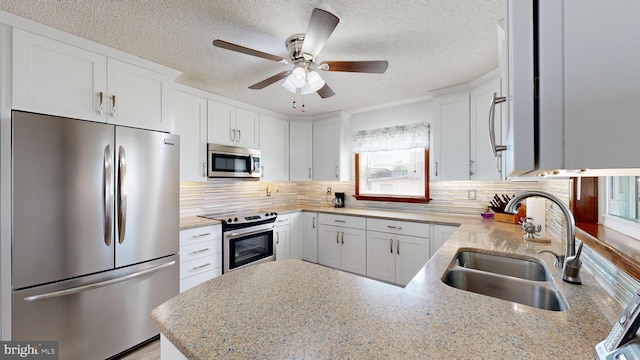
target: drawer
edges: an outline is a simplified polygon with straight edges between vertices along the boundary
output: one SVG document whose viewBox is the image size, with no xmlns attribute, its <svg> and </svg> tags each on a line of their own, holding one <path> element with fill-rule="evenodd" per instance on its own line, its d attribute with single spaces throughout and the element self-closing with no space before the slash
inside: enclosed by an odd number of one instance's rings
<svg viewBox="0 0 640 360">
<path fill-rule="evenodd" d="M 199 284 L 219 276 L 222 274 L 222 268 L 221 267 L 213 269 L 201 273 L 184 278 L 180 280 L 180 291 L 181 293 Z"/>
<path fill-rule="evenodd" d="M 220 239 L 222 238 L 222 234 L 221 225 L 217 224 L 218 225 L 214 225 L 182 230 L 180 232 L 180 246 L 188 245 L 196 242 L 200 242 L 209 240 Z"/>
<path fill-rule="evenodd" d="M 430 225 L 426 223 L 413 222 L 381 219 L 373 219 L 369 218 L 367 221 L 367 230 L 382 232 L 428 238 L 429 238 L 430 229 Z"/>
<path fill-rule="evenodd" d="M 188 261 L 198 258 L 215 254 L 222 254 L 222 244 L 221 239 L 213 239 L 205 241 L 194 243 L 180 247 L 180 256 L 181 262 Z"/>
<path fill-rule="evenodd" d="M 336 226 L 353 228 L 364 229 L 366 228 L 366 218 L 362 217 L 352 216 L 339 215 L 319 213 L 319 223 L 323 224 Z"/>
<path fill-rule="evenodd" d="M 279 214 L 276 219 L 275 224 L 276 227 L 280 226 L 284 226 L 289 225 L 290 219 L 290 218 L 289 214 L 285 214 L 281 215 Z"/>
<path fill-rule="evenodd" d="M 181 279 L 198 274 L 217 268 L 221 268 L 222 264 L 222 254 L 213 254 L 208 256 L 186 261 L 181 260 L 180 265 L 180 277 Z"/>
</svg>

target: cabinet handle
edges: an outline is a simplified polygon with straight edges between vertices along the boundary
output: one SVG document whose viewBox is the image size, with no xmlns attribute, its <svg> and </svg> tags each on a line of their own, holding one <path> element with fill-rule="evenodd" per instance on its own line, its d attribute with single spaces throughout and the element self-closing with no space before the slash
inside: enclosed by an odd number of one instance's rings
<svg viewBox="0 0 640 360">
<path fill-rule="evenodd" d="M 234 142 L 236 141 L 236 129 L 232 129 L 231 131 L 232 135 L 231 137 L 231 141 Z"/>
<path fill-rule="evenodd" d="M 400 254 L 400 248 L 399 244 L 400 246 L 399 240 L 396 240 L 396 251 L 399 256 Z"/>
<path fill-rule="evenodd" d="M 393 240 L 394 239 L 390 238 L 390 253 L 393 254 Z"/>
<path fill-rule="evenodd" d="M 237 130 L 238 134 L 238 137 L 237 142 L 240 142 L 241 140 L 241 130 L 239 129 Z"/>
<path fill-rule="evenodd" d="M 104 94 L 103 92 L 99 92 L 98 97 L 99 95 L 99 113 L 100 115 L 104 115 Z"/>
<path fill-rule="evenodd" d="M 504 145 L 496 145 L 495 136 L 495 107 L 496 105 L 506 101 L 506 97 L 498 97 L 496 92 L 494 92 L 491 102 L 489 114 L 489 138 L 491 147 L 494 157 L 497 157 L 498 153 L 506 150 L 508 148 Z"/>
<path fill-rule="evenodd" d="M 335 222 L 340 223 L 346 223 L 346 221 L 344 220 L 334 219 Z"/>
<path fill-rule="evenodd" d="M 205 162 L 204 161 L 202 165 L 203 169 L 203 177 L 207 177 L 207 163 Z"/>
<path fill-rule="evenodd" d="M 339 177 L 338 166 L 336 166 L 335 171 L 335 175 L 337 180 Z"/>
<path fill-rule="evenodd" d="M 205 264 L 193 267 L 192 270 L 195 270 L 206 267 L 212 265 L 209 263 L 205 263 Z"/>
<path fill-rule="evenodd" d="M 339 244 L 339 240 L 340 232 L 338 231 L 337 230 L 336 243 Z"/>
<path fill-rule="evenodd" d="M 208 233 L 204 233 L 192 236 L 195 237 L 193 238 L 208 236 L 212 234 L 209 231 Z"/>
<path fill-rule="evenodd" d="M 312 219 L 312 228 L 314 228 L 315 230 L 316 226 L 316 219 L 314 216 Z"/>
<path fill-rule="evenodd" d="M 195 250 L 191 253 L 194 254 L 204 252 L 209 250 L 211 249 L 207 247 L 207 248 L 202 249 L 198 250 Z"/>
<path fill-rule="evenodd" d="M 402 230 L 403 228 L 404 227 L 398 226 L 387 225 L 387 228 L 391 229 Z"/>
<path fill-rule="evenodd" d="M 436 161 L 435 164 L 435 176 L 438 176 L 438 161 Z"/>
<path fill-rule="evenodd" d="M 341 232 L 341 242 L 344 246 L 344 232 Z"/>
<path fill-rule="evenodd" d="M 311 167 L 309 167 L 308 170 L 308 178 L 311 179 L 312 177 Z"/>
<path fill-rule="evenodd" d="M 502 156 L 500 153 L 496 158 L 496 165 L 497 171 L 498 173 L 502 173 Z"/>
<path fill-rule="evenodd" d="M 469 175 L 472 176 L 474 175 L 474 172 L 472 170 L 474 162 L 473 160 L 469 160 Z"/>
<path fill-rule="evenodd" d="M 111 116 L 115 118 L 116 116 L 116 96 L 114 95 L 112 95 L 112 109 Z"/>
<path fill-rule="evenodd" d="M 276 233 L 276 244 L 279 244 L 279 233 Z"/>
</svg>

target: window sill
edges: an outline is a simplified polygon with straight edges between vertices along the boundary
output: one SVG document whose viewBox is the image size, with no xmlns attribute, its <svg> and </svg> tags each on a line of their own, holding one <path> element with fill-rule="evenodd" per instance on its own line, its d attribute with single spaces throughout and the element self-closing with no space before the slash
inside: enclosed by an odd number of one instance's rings
<svg viewBox="0 0 640 360">
<path fill-rule="evenodd" d="M 576 225 L 576 236 L 594 250 L 614 264 L 634 279 L 640 282 L 640 248 L 638 240 L 629 236 L 601 225 L 578 223 Z"/>
<path fill-rule="evenodd" d="M 411 203 L 427 203 L 431 200 L 429 198 L 409 197 L 399 197 L 381 196 L 359 195 L 353 195 L 357 200 L 376 201 L 396 202 Z"/>
</svg>

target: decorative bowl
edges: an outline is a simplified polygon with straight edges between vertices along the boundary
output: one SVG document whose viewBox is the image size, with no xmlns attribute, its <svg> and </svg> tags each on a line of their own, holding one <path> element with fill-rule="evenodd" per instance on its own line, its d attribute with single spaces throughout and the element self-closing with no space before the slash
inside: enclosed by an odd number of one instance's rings
<svg viewBox="0 0 640 360">
<path fill-rule="evenodd" d="M 482 218 L 487 219 L 493 219 L 494 217 L 494 213 L 481 213 Z"/>
</svg>

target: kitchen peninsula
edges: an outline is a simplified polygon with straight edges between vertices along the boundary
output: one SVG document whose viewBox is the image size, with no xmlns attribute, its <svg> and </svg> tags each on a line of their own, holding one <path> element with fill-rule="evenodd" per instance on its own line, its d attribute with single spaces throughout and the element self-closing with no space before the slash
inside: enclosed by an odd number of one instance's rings
<svg viewBox="0 0 640 360">
<path fill-rule="evenodd" d="M 461 224 L 458 229 L 405 288 L 396 286 L 299 260 L 278 261 L 257 265 L 214 279 L 182 293 L 154 310 L 151 318 L 163 335 L 188 359 L 237 358 L 497 358 L 561 358 L 582 359 L 595 358 L 594 345 L 605 338 L 622 308 L 610 297 L 587 271 L 583 271 L 583 285 L 570 285 L 561 281 L 561 270 L 552 265 L 553 256 L 546 254 L 538 255 L 536 250 L 549 249 L 562 253 L 563 245 L 558 240 L 550 244 L 524 243 L 520 226 L 467 217 L 449 217 L 449 224 Z M 443 275 L 460 247 L 510 253 L 539 259 L 544 262 L 568 306 L 568 311 L 548 311 L 452 288 L 441 281 Z"/>
</svg>

